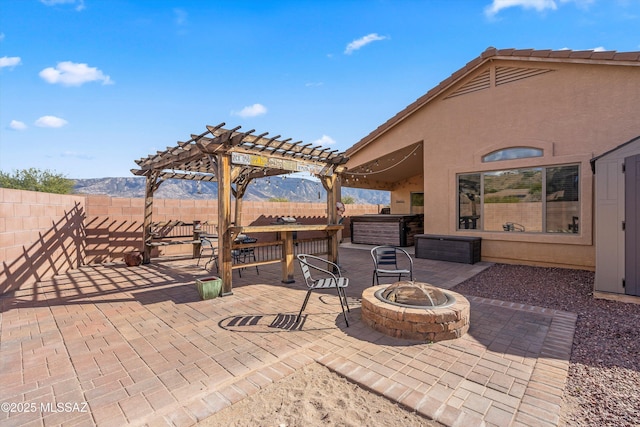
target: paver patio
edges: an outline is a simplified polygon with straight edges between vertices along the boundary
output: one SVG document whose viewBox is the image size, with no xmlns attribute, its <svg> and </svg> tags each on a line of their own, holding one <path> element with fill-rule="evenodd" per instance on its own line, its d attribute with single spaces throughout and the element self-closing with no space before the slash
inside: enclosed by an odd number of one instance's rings
<svg viewBox="0 0 640 427">
<path fill-rule="evenodd" d="M 201 302 L 194 284 L 195 278 L 210 274 L 190 260 L 153 260 L 151 265 L 127 268 L 122 264 L 85 267 L 0 298 L 0 402 L 5 403 L 0 419 L 2 425 L 191 425 L 311 363 L 318 362 L 350 380 L 437 421 L 450 426 L 557 426 L 576 319 L 575 314 L 512 303 L 471 297 L 471 326 L 468 334 L 459 339 L 432 344 L 395 339 L 373 331 L 360 321 L 359 299 L 363 289 L 371 284 L 372 262 L 368 251 L 346 246 L 340 247 L 340 262 L 351 282 L 347 292 L 350 303 L 350 327 L 345 326 L 336 292 L 313 292 L 300 325 L 294 321 L 307 289 L 297 266 L 295 284 L 282 285 L 280 265 L 271 265 L 234 274 L 234 295 Z M 448 289 L 488 267 L 488 262 L 471 265 L 415 259 L 415 278 Z M 55 404 L 68 403 L 59 411 Z"/>
</svg>

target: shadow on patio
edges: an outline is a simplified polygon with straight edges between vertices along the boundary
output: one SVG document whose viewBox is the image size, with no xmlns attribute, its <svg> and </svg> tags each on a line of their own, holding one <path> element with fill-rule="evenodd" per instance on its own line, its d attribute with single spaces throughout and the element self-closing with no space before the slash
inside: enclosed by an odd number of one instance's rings
<svg viewBox="0 0 640 427">
<path fill-rule="evenodd" d="M 471 327 L 469 333 L 460 339 L 432 344 L 390 338 L 372 330 L 360 321 L 359 297 L 371 283 L 372 266 L 368 250 L 340 249 L 340 262 L 349 278 L 350 328 L 345 326 L 336 292 L 314 292 L 300 324 L 294 323 L 306 290 L 297 265 L 294 284 L 282 284 L 279 264 L 244 271 L 241 279 L 235 271 L 233 295 L 201 302 L 194 284 L 195 278 L 212 274 L 195 265 L 194 260 L 155 260 L 149 265 L 129 269 L 122 265 L 85 267 L 40 283 L 38 287 L 1 297 L 0 383 L 12 385 L 2 388 L 0 399 L 6 402 L 88 402 L 88 413 L 2 413 L 0 421 L 20 426 L 43 418 L 46 423 L 190 425 L 310 363 L 318 362 L 351 380 L 445 425 L 504 425 L 516 420 L 524 425 L 556 425 L 576 318 L 573 314 L 471 297 Z M 416 279 L 451 288 L 487 267 L 487 263 L 468 265 L 416 259 Z"/>
</svg>

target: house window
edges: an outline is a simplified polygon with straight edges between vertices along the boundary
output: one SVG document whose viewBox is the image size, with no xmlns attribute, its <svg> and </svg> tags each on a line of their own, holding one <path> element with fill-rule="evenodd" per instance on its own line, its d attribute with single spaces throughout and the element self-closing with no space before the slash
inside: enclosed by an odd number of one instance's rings
<svg viewBox="0 0 640 427">
<path fill-rule="evenodd" d="M 411 200 L 410 213 L 413 214 L 423 214 L 424 212 L 424 193 L 420 192 L 412 192 L 411 195 Z"/>
<path fill-rule="evenodd" d="M 541 194 L 542 190 L 542 168 L 533 168 L 529 169 L 515 169 L 484 173 L 484 190 L 483 197 L 485 218 L 484 225 L 484 231 L 518 231 L 541 232 L 542 228 Z"/>
<path fill-rule="evenodd" d="M 537 148 L 527 147 L 513 147 L 515 148 L 510 148 L 498 150 L 483 156 L 482 162 L 493 162 L 497 161 L 519 159 L 537 157 L 543 157 L 543 150 Z"/>
<path fill-rule="evenodd" d="M 458 175 L 458 230 L 475 229 L 487 231 L 567 233 L 579 233 L 580 208 L 579 199 L 579 165 L 566 165 L 562 166 L 512 169 Z"/>
<path fill-rule="evenodd" d="M 479 229 L 481 214 L 481 173 L 461 175 L 458 177 L 459 209 L 459 229 Z"/>
<path fill-rule="evenodd" d="M 545 211 L 546 223 L 546 231 L 550 233 L 560 232 L 561 233 L 579 233 L 580 208 L 579 199 L 579 169 L 578 165 L 571 165 L 569 166 L 551 167 L 546 169 L 546 207 Z"/>
</svg>

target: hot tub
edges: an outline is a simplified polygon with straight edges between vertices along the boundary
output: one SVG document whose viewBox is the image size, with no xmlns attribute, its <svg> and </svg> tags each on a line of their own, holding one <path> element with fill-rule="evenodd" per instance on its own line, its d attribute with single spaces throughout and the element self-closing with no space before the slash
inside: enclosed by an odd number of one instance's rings
<svg viewBox="0 0 640 427">
<path fill-rule="evenodd" d="M 414 236 L 423 232 L 423 215 L 374 214 L 370 215 L 354 216 L 350 218 L 351 236 L 352 243 L 361 244 L 384 245 L 398 246 L 405 247 L 414 245 Z"/>
</svg>

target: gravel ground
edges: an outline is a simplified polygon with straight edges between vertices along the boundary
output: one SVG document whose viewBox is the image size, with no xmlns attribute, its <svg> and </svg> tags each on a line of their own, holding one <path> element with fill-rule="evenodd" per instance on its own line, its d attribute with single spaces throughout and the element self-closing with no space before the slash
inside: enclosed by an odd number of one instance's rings
<svg viewBox="0 0 640 427">
<path fill-rule="evenodd" d="M 452 289 L 463 294 L 521 303 L 577 313 L 578 317 L 570 362 L 568 379 L 564 397 L 563 424 L 567 426 L 640 426 L 640 304 L 633 304 L 594 299 L 592 295 L 593 289 L 594 273 L 586 271 L 497 264 Z"/>
</svg>

